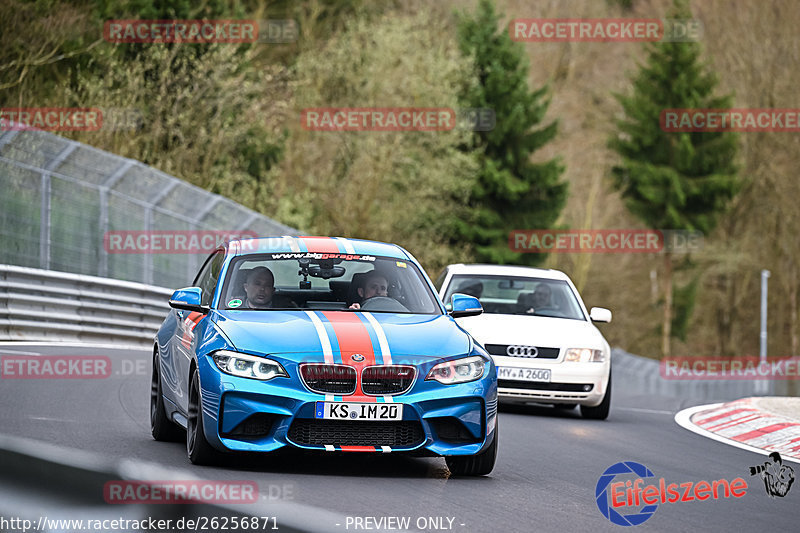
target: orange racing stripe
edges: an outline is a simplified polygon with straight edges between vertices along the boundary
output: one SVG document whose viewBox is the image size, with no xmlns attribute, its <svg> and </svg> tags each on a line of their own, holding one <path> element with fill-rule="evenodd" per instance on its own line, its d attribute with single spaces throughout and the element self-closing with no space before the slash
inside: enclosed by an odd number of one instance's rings
<svg viewBox="0 0 800 533">
<path fill-rule="evenodd" d="M 366 396 L 362 389 L 362 371 L 364 367 L 376 364 L 374 350 L 370 336 L 365 323 L 359 318 L 358 313 L 337 311 L 320 311 L 333 327 L 339 346 L 341 359 L 344 364 L 353 366 L 356 370 L 357 374 L 356 389 L 354 394 L 349 396 L 343 396 L 343 401 L 355 401 L 369 403 L 377 402 L 377 398 L 373 396 Z M 352 361 L 351 356 L 355 354 L 360 354 L 364 356 L 364 360 L 360 362 Z"/>
<path fill-rule="evenodd" d="M 330 237 L 299 237 L 307 247 L 308 252 L 323 253 L 340 253 L 337 241 Z"/>
</svg>

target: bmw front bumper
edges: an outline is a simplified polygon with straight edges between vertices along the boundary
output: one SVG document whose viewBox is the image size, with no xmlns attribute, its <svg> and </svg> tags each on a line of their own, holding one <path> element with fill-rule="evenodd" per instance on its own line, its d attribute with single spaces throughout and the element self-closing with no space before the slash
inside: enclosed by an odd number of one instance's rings
<svg viewBox="0 0 800 533">
<path fill-rule="evenodd" d="M 417 365 L 418 373 L 415 381 L 408 392 L 388 397 L 375 396 L 376 403 L 390 402 L 403 404 L 403 422 L 345 421 L 329 421 L 315 418 L 315 403 L 322 401 L 364 401 L 347 397 L 318 394 L 307 389 L 298 375 L 299 367 L 296 362 L 269 355 L 271 359 L 281 362 L 289 375 L 265 381 L 234 376 L 221 372 L 209 356 L 201 356 L 198 361 L 205 433 L 207 441 L 217 449 L 225 451 L 270 452 L 286 446 L 319 451 L 404 452 L 422 455 L 450 456 L 475 455 L 493 442 L 497 412 L 497 381 L 494 366 L 488 363 L 481 379 L 463 384 L 443 385 L 435 381 L 425 381 L 424 377 L 439 360 Z M 401 358 L 396 358 L 394 364 L 405 364 Z"/>
</svg>

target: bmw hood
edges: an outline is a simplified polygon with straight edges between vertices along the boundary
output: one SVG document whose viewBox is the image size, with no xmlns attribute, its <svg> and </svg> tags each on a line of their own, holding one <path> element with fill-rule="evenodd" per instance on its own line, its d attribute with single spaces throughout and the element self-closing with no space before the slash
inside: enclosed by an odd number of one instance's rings
<svg viewBox="0 0 800 533">
<path fill-rule="evenodd" d="M 526 345 L 560 348 L 564 347 L 604 349 L 606 344 L 600 332 L 591 322 L 575 320 L 545 317 L 493 314 L 484 314 L 477 316 L 458 319 L 458 323 L 481 344 Z"/>
<path fill-rule="evenodd" d="M 378 356 L 387 351 L 393 356 L 410 356 L 429 359 L 468 354 L 470 347 L 470 337 L 447 315 L 424 315 L 343 311 L 313 311 L 291 310 L 281 311 L 225 310 L 214 312 L 213 321 L 239 351 L 263 354 L 287 354 L 291 353 L 318 354 L 321 358 L 328 349 L 337 361 L 343 355 L 355 353 Z"/>
</svg>

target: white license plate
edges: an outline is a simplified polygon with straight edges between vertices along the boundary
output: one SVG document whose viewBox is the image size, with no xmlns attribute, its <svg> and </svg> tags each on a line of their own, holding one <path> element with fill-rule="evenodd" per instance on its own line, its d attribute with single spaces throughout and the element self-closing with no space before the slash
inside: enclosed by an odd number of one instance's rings
<svg viewBox="0 0 800 533">
<path fill-rule="evenodd" d="M 526 381 L 530 381 L 551 382 L 551 370 L 547 369 L 533 369 L 506 367 L 498 367 L 497 373 L 498 375 L 498 379 L 504 379 Z"/>
<path fill-rule="evenodd" d="M 315 409 L 315 418 L 320 419 L 355 420 L 371 421 L 402 420 L 403 416 L 403 405 L 395 403 L 360 403 L 338 402 L 316 402 Z"/>
</svg>

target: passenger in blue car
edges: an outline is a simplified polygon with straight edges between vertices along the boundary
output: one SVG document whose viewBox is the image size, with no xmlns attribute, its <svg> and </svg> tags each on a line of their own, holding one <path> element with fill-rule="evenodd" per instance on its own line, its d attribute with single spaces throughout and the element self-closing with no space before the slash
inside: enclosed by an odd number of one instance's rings
<svg viewBox="0 0 800 533">
<path fill-rule="evenodd" d="M 274 276 L 270 269 L 266 267 L 260 266 L 250 270 L 243 286 L 246 296 L 243 307 L 254 309 L 289 308 L 297 308 L 296 304 L 287 298 L 279 297 L 275 297 Z"/>
<path fill-rule="evenodd" d="M 356 290 L 362 302 L 355 302 L 350 305 L 350 309 L 360 309 L 363 302 L 371 298 L 378 297 L 388 297 L 388 290 L 389 284 L 387 278 L 379 272 L 374 270 L 368 273 L 361 286 Z"/>
</svg>

